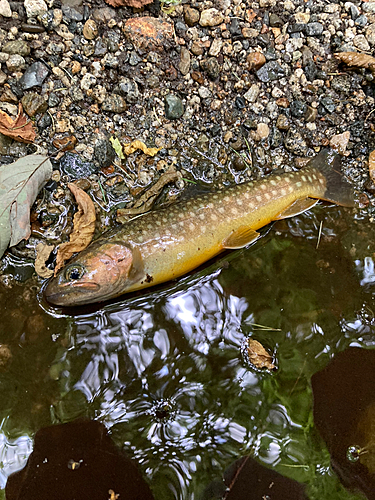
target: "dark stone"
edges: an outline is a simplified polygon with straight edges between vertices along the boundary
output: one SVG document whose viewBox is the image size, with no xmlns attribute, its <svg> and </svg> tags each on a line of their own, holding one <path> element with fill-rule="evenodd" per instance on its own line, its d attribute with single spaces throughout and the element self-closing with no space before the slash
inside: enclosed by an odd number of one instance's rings
<svg viewBox="0 0 375 500">
<path fill-rule="evenodd" d="M 245 130 L 249 131 L 252 130 L 256 130 L 257 128 L 257 121 L 252 119 L 246 119 L 242 125 L 245 129 Z"/>
<path fill-rule="evenodd" d="M 48 109 L 48 105 L 44 98 L 35 92 L 31 92 L 25 95 L 24 95 L 21 101 L 24 111 L 31 117 L 32 117 L 39 113 L 43 113 Z"/>
<path fill-rule="evenodd" d="M 19 80 L 14 79 L 10 79 L 9 78 L 8 83 L 10 86 L 12 92 L 20 99 L 23 97 L 24 93 L 22 88 L 20 82 L 22 78 Z"/>
<path fill-rule="evenodd" d="M 139 92 L 137 83 L 135 81 L 128 78 L 121 78 L 121 79 L 115 92 L 123 96 L 128 104 L 133 104 L 137 102 L 139 98 Z"/>
<path fill-rule="evenodd" d="M 45 79 L 48 75 L 50 71 L 46 65 L 39 61 L 37 61 L 27 68 L 25 72 L 18 82 L 23 91 L 30 89 L 34 87 L 41 87 Z"/>
<path fill-rule="evenodd" d="M 272 81 L 277 80 L 285 76 L 285 72 L 283 68 L 275 61 L 269 61 L 260 68 L 256 73 L 259 80 L 265 83 Z"/>
<path fill-rule="evenodd" d="M 282 134 L 278 128 L 276 127 L 272 127 L 271 132 L 271 146 L 274 147 L 279 147 L 283 142 L 283 138 Z"/>
<path fill-rule="evenodd" d="M 37 124 L 39 129 L 42 130 L 43 130 L 51 126 L 52 125 L 52 121 L 51 117 L 48 113 L 44 113 L 38 121 Z"/>
<path fill-rule="evenodd" d="M 300 23 L 295 23 L 293 24 L 289 24 L 287 30 L 288 33 L 296 33 L 303 32 L 305 29 L 306 24 Z"/>
<path fill-rule="evenodd" d="M 301 134 L 298 129 L 294 128 L 290 128 L 288 132 L 284 142 L 286 149 L 297 156 L 306 156 L 308 148 L 306 142 Z"/>
<path fill-rule="evenodd" d="M 367 17 L 364 15 L 360 15 L 355 21 L 355 25 L 361 27 L 365 27 L 367 25 L 368 21 Z"/>
<path fill-rule="evenodd" d="M 309 37 L 316 36 L 320 36 L 322 33 L 324 28 L 322 24 L 318 22 L 311 22 L 307 24 L 306 23 L 305 30 L 304 29 L 306 36 L 311 36 Z"/>
<path fill-rule="evenodd" d="M 165 100 L 165 114 L 167 119 L 176 119 L 181 118 L 184 112 L 184 108 L 181 100 L 178 96 L 170 94 L 165 97 L 164 102 Z"/>
<path fill-rule="evenodd" d="M 21 25 L 21 29 L 23 32 L 32 33 L 41 33 L 45 31 L 45 29 L 43 26 L 29 23 L 24 23 Z"/>
<path fill-rule="evenodd" d="M 187 25 L 183 22 L 181 21 L 177 21 L 175 24 L 175 30 L 178 35 L 183 36 L 185 33 L 187 29 Z"/>
<path fill-rule="evenodd" d="M 294 100 L 290 105 L 290 109 L 291 115 L 295 118 L 302 119 L 305 114 L 307 110 L 307 104 L 303 102 L 298 100 Z"/>
<path fill-rule="evenodd" d="M 108 111 L 117 113 L 121 113 L 125 111 L 126 109 L 126 103 L 124 99 L 120 95 L 116 94 L 112 94 L 107 96 L 102 104 L 102 110 L 104 111 Z"/>
<path fill-rule="evenodd" d="M 208 131 L 211 136 L 211 137 L 215 137 L 219 135 L 221 132 L 221 128 L 219 124 L 216 124 L 212 126 Z"/>
<path fill-rule="evenodd" d="M 83 161 L 79 155 L 75 153 L 67 152 L 63 156 L 60 160 L 60 168 L 62 172 L 69 176 L 73 179 L 76 179 L 90 176 L 90 175 L 95 173 L 100 169 L 92 163 Z"/>
<path fill-rule="evenodd" d="M 328 96 L 326 96 L 321 99 L 320 104 L 325 108 L 328 113 L 332 113 L 335 111 L 336 107 L 336 106 L 332 98 Z"/>
<path fill-rule="evenodd" d="M 258 35 L 256 39 L 261 47 L 268 47 L 270 44 L 270 38 L 269 34 L 266 33 Z"/>
<path fill-rule="evenodd" d="M 235 100 L 235 105 L 237 109 L 241 110 L 245 108 L 246 106 L 246 100 L 241 96 L 237 96 Z"/>
<path fill-rule="evenodd" d="M 30 48 L 28 44 L 24 41 L 22 40 L 14 40 L 4 44 L 1 51 L 10 54 L 17 54 L 22 56 L 26 56 L 30 54 Z"/>
<path fill-rule="evenodd" d="M 48 106 L 52 108 L 58 106 L 60 102 L 60 98 L 54 93 L 51 93 L 48 98 Z"/>
<path fill-rule="evenodd" d="M 304 69 L 305 74 L 307 79 L 310 81 L 312 81 L 316 79 L 317 72 L 317 68 L 316 65 L 313 60 L 309 60 L 306 65 Z"/>
<path fill-rule="evenodd" d="M 348 93 L 349 92 L 351 87 L 349 78 L 341 75 L 340 76 L 334 77 L 331 82 L 331 87 L 332 89 L 337 91 L 338 92 Z"/>
<path fill-rule="evenodd" d="M 358 7 L 354 4 L 352 3 L 350 6 L 350 13 L 352 20 L 356 20 L 359 16 L 360 15 L 360 11 Z"/>
<path fill-rule="evenodd" d="M 235 37 L 242 37 L 242 33 L 240 25 L 238 19 L 233 18 L 229 26 L 229 30 L 232 36 Z"/>
<path fill-rule="evenodd" d="M 141 62 L 142 60 L 139 56 L 136 51 L 132 51 L 130 54 L 129 63 L 131 66 L 135 66 Z"/>
<path fill-rule="evenodd" d="M 100 57 L 104 56 L 107 52 L 107 46 L 103 41 L 101 37 L 100 37 L 96 39 L 95 44 L 94 52 L 94 56 L 99 57 Z"/>
<path fill-rule="evenodd" d="M 78 6 L 77 7 L 73 7 L 66 5 L 62 5 L 62 11 L 65 18 L 69 20 L 78 21 L 82 21 L 83 19 L 83 8 Z"/>
<path fill-rule="evenodd" d="M 220 67 L 218 61 L 215 57 L 211 57 L 207 59 L 202 61 L 201 64 L 202 69 L 206 72 L 209 78 L 213 81 L 217 79 L 220 73 Z"/>
<path fill-rule="evenodd" d="M 116 157 L 116 153 L 112 146 L 111 142 L 107 138 L 103 138 L 97 140 L 94 146 L 94 156 L 95 160 L 99 163 L 101 167 L 107 167 L 111 165 Z"/>
<path fill-rule="evenodd" d="M 271 13 L 269 17 L 269 25 L 272 27 L 279 27 L 283 26 L 284 23 L 283 22 L 277 14 Z"/>
<path fill-rule="evenodd" d="M 277 60 L 278 56 L 275 49 L 272 47 L 268 47 L 266 50 L 264 55 L 265 55 L 267 61 L 270 61 Z"/>
<path fill-rule="evenodd" d="M 352 136 L 356 137 L 360 137 L 363 135 L 364 127 L 364 122 L 361 120 L 355 122 L 350 125 L 350 131 Z"/>
<path fill-rule="evenodd" d="M 107 47 L 110 52 L 116 52 L 119 48 L 119 44 L 114 40 L 110 38 L 107 41 Z"/>
</svg>

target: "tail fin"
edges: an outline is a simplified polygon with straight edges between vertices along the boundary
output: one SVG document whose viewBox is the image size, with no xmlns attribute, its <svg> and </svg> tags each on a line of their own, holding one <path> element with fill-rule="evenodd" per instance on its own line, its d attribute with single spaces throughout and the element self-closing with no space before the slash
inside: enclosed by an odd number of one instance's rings
<svg viewBox="0 0 375 500">
<path fill-rule="evenodd" d="M 345 178 L 341 168 L 341 157 L 336 153 L 333 150 L 325 149 L 310 161 L 307 168 L 315 168 L 321 172 L 326 179 L 326 190 L 323 199 L 339 205 L 350 207 L 354 207 L 354 194 L 352 186 Z"/>
</svg>

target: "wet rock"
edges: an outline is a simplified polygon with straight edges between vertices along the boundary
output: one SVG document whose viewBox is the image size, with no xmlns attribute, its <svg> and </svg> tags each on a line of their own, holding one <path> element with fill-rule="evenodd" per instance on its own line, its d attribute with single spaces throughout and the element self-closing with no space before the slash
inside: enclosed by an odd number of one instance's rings
<svg viewBox="0 0 375 500">
<path fill-rule="evenodd" d="M 151 17 L 145 17 L 141 18 L 131 18 L 126 21 L 123 27 L 123 32 L 126 38 L 132 42 L 137 49 L 148 50 L 163 51 L 174 45 L 174 25 L 164 20 Z"/>
<path fill-rule="evenodd" d="M 248 68 L 250 71 L 254 69 L 259 70 L 266 62 L 266 57 L 260 52 L 252 52 L 247 56 L 246 60 L 248 64 Z"/>
<path fill-rule="evenodd" d="M 52 120 L 50 114 L 46 113 L 44 113 L 37 123 L 39 129 L 42 130 L 43 130 L 51 126 L 52 124 Z"/>
<path fill-rule="evenodd" d="M 330 147 L 336 151 L 341 155 L 345 153 L 350 137 L 350 131 L 343 132 L 345 133 L 334 135 L 330 140 Z"/>
<path fill-rule="evenodd" d="M 36 18 L 37 16 L 41 16 L 45 13 L 46 13 L 48 9 L 47 5 L 44 0 L 24 0 L 24 6 L 26 10 L 26 13 L 28 18 Z"/>
<path fill-rule="evenodd" d="M 222 13 L 216 9 L 215 8 L 211 8 L 202 11 L 199 23 L 202 27 L 213 27 L 218 25 L 222 23 L 224 19 L 224 17 Z"/>
<path fill-rule="evenodd" d="M 318 111 L 317 109 L 310 106 L 307 106 L 304 116 L 306 122 L 310 123 L 315 121 L 317 117 Z"/>
<path fill-rule="evenodd" d="M 2 52 L 4 52 L 10 54 L 17 54 L 22 56 L 26 56 L 30 54 L 30 48 L 26 41 L 20 40 L 12 40 L 14 41 L 7 42 L 2 48 Z"/>
<path fill-rule="evenodd" d="M 246 100 L 241 96 L 237 96 L 235 100 L 235 105 L 237 109 L 241 110 L 245 108 L 246 106 Z"/>
<path fill-rule="evenodd" d="M 283 68 L 275 61 L 269 61 L 260 68 L 256 73 L 257 77 L 264 83 L 277 80 L 285 76 L 285 72 Z"/>
<path fill-rule="evenodd" d="M 30 89 L 34 87 L 40 87 L 49 73 L 49 70 L 46 65 L 39 61 L 37 61 L 27 68 L 23 75 L 19 81 L 20 86 L 22 90 L 26 90 Z"/>
<path fill-rule="evenodd" d="M 48 106 L 53 108 L 58 106 L 60 102 L 60 98 L 55 93 L 51 93 L 48 98 Z"/>
<path fill-rule="evenodd" d="M 307 110 L 307 105 L 303 101 L 295 100 L 290 105 L 290 107 L 291 115 L 296 118 L 299 119 L 303 118 Z"/>
<path fill-rule="evenodd" d="M 102 38 L 98 38 L 95 43 L 94 56 L 99 57 L 100 57 L 104 56 L 107 52 L 108 49 L 106 44 L 103 42 Z"/>
<path fill-rule="evenodd" d="M 332 98 L 328 96 L 326 96 L 321 99 L 320 103 L 328 113 L 332 113 L 335 111 L 336 107 L 336 106 Z"/>
<path fill-rule="evenodd" d="M 367 17 L 364 15 L 360 15 L 355 21 L 355 25 L 361 27 L 365 27 L 367 25 L 368 21 Z"/>
<path fill-rule="evenodd" d="M 254 141 L 260 141 L 267 138 L 269 136 L 270 130 L 267 124 L 263 123 L 259 123 L 255 132 L 252 133 L 252 137 Z"/>
<path fill-rule="evenodd" d="M 289 130 L 290 126 L 290 121 L 284 114 L 280 114 L 277 119 L 276 126 L 279 130 Z"/>
<path fill-rule="evenodd" d="M 213 81 L 215 81 L 218 77 L 220 73 L 220 67 L 218 62 L 216 58 L 215 57 L 211 57 L 206 60 L 201 61 L 201 66 L 203 70 L 207 73 L 208 77 Z"/>
<path fill-rule="evenodd" d="M 283 26 L 284 23 L 283 22 L 277 14 L 273 13 L 271 13 L 269 19 L 269 23 L 271 27 L 279 27 Z"/>
<path fill-rule="evenodd" d="M 123 113 L 126 109 L 126 103 L 122 96 L 121 96 L 117 94 L 112 94 L 107 96 L 106 96 L 103 102 L 101 107 L 103 111 L 107 111 L 117 113 Z"/>
<path fill-rule="evenodd" d="M 184 75 L 184 76 L 188 74 L 190 70 L 190 62 L 191 64 L 190 52 L 185 47 L 181 47 L 181 54 L 180 58 L 179 69 L 182 75 Z"/>
<path fill-rule="evenodd" d="M 236 37 L 237 38 L 242 36 L 242 34 L 240 26 L 238 19 L 234 18 L 232 18 L 229 27 L 229 32 L 231 33 L 232 37 Z"/>
<path fill-rule="evenodd" d="M 179 97 L 175 95 L 170 94 L 165 97 L 165 114 L 167 119 L 177 119 L 181 118 L 184 112 L 184 107 L 182 102 L 180 98 Z"/>
<path fill-rule="evenodd" d="M 77 21 L 79 21 L 78 22 L 83 20 L 83 8 L 80 6 L 74 7 L 67 5 L 62 5 L 62 10 L 64 17 L 70 20 Z"/>
<path fill-rule="evenodd" d="M 297 156 L 305 156 L 308 150 L 306 142 L 303 137 L 301 133 L 295 128 L 290 128 L 284 142 L 286 149 Z"/>
<path fill-rule="evenodd" d="M 116 156 L 116 153 L 107 137 L 101 138 L 96 141 L 94 148 L 94 159 L 99 163 L 101 168 L 110 166 L 113 162 Z"/>
<path fill-rule="evenodd" d="M 136 51 L 132 51 L 130 54 L 129 60 L 129 64 L 132 66 L 135 66 L 141 62 L 142 60 L 139 56 Z"/>
<path fill-rule="evenodd" d="M 185 4 L 184 9 L 184 19 L 186 24 L 190 27 L 191 27 L 198 23 L 200 18 L 200 14 L 199 11 Z"/>
<path fill-rule="evenodd" d="M 13 141 L 12 139 L 0 133 L 0 155 L 8 155 L 10 147 Z"/>
<path fill-rule="evenodd" d="M 309 60 L 306 65 L 304 69 L 305 74 L 307 79 L 311 82 L 316 79 L 317 73 L 318 71 L 316 65 L 313 60 Z"/>
<path fill-rule="evenodd" d="M 44 113 L 48 109 L 48 105 L 44 98 L 38 94 L 34 92 L 30 92 L 23 97 L 21 101 L 23 106 L 24 111 L 31 117 L 35 116 L 38 113 Z"/>
<path fill-rule="evenodd" d="M 139 97 L 139 91 L 137 83 L 135 81 L 125 77 L 122 77 L 119 83 L 118 88 L 118 93 L 124 97 L 127 103 L 132 104 L 136 103 L 138 101 Z"/>
<path fill-rule="evenodd" d="M 8 18 L 12 17 L 12 13 L 8 0 L 0 0 L 0 16 L 2 16 Z"/>
<path fill-rule="evenodd" d="M 115 19 L 116 15 L 116 10 L 107 6 L 107 7 L 100 8 L 98 9 L 94 9 L 92 13 L 92 16 L 94 20 L 100 23 L 106 23 L 113 19 Z"/>
<path fill-rule="evenodd" d="M 244 95 L 243 97 L 250 103 L 255 103 L 260 92 L 260 87 L 258 86 L 259 85 L 253 84 L 250 88 Z"/>
<path fill-rule="evenodd" d="M 100 169 L 92 163 L 83 161 L 79 155 L 75 153 L 68 152 L 63 155 L 60 161 L 60 168 L 62 172 L 74 179 L 85 177 L 87 177 L 95 173 Z"/>
<path fill-rule="evenodd" d="M 88 19 L 84 25 L 83 30 L 83 36 L 88 40 L 94 40 L 98 35 L 98 29 L 97 25 L 95 21 L 91 19 Z"/>
<path fill-rule="evenodd" d="M 312 37 L 313 36 L 320 36 L 322 33 L 324 28 L 322 24 L 318 22 L 311 22 L 313 23 L 308 23 L 305 27 L 305 32 L 306 36 Z"/>
<path fill-rule="evenodd" d="M 14 55 L 10 55 L 10 56 L 6 62 L 6 65 L 9 71 L 11 72 L 15 71 L 19 71 L 25 68 L 26 64 L 25 59 L 21 56 L 17 54 L 12 54 Z"/>
</svg>

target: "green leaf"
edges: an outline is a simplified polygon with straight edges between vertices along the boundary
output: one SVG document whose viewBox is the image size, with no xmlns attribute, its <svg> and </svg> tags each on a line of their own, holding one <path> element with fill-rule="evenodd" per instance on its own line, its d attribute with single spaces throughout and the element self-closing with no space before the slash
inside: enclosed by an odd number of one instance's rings
<svg viewBox="0 0 375 500">
<path fill-rule="evenodd" d="M 9 244 L 11 247 L 17 244 L 23 239 L 27 239 L 30 235 L 30 210 L 31 206 L 35 200 L 39 191 L 44 184 L 52 176 L 52 167 L 51 163 L 47 157 L 42 155 L 28 155 L 11 164 L 4 165 L 0 167 L 0 257 L 2 256 Z"/>
<path fill-rule="evenodd" d="M 125 157 L 123 153 L 122 146 L 118 138 L 116 138 L 112 136 L 109 140 L 110 140 L 111 144 L 117 155 L 120 159 L 124 159 Z"/>
</svg>

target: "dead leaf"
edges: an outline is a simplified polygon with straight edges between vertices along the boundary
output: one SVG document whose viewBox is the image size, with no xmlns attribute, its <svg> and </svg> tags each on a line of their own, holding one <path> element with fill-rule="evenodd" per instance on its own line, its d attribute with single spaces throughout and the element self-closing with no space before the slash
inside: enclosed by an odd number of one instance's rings
<svg viewBox="0 0 375 500">
<path fill-rule="evenodd" d="M 56 261 L 56 266 L 54 272 L 55 277 L 57 273 L 64 265 L 64 262 L 70 258 L 75 253 L 84 250 L 91 242 L 95 229 L 96 216 L 95 207 L 93 202 L 88 194 L 73 183 L 69 183 L 68 186 L 77 201 L 78 207 L 78 212 L 74 215 L 73 222 L 74 229 L 70 235 L 70 241 L 60 245 L 57 252 Z"/>
<path fill-rule="evenodd" d="M 120 159 L 125 159 L 125 157 L 123 153 L 122 146 L 118 138 L 113 136 L 109 138 L 110 143 L 111 141 L 112 146 L 115 151 L 117 155 Z"/>
<path fill-rule="evenodd" d="M 375 64 L 375 58 L 366 54 L 354 52 L 341 52 L 334 54 L 335 58 L 343 62 L 349 66 L 353 66 L 365 68 L 372 68 Z"/>
<path fill-rule="evenodd" d="M 375 182 L 375 150 L 374 150 L 370 153 L 369 158 L 369 174 L 372 181 Z"/>
<path fill-rule="evenodd" d="M 144 6 L 153 2 L 153 0 L 105 0 L 108 4 L 114 7 L 120 7 L 125 6 L 137 8 L 140 8 Z"/>
<path fill-rule="evenodd" d="M 178 172 L 174 170 L 170 172 L 165 172 L 154 185 L 149 188 L 136 202 L 133 207 L 126 209 L 117 209 L 117 218 L 128 216 L 133 216 L 141 214 L 147 212 L 151 207 L 155 201 L 156 197 L 158 196 L 165 185 L 169 183 L 177 181 L 179 178 Z"/>
<path fill-rule="evenodd" d="M 53 275 L 53 271 L 46 267 L 46 262 L 49 258 L 51 253 L 54 248 L 54 245 L 47 245 L 43 243 L 39 243 L 36 247 L 36 251 L 37 253 L 35 262 L 34 267 L 35 265 L 35 270 L 40 277 L 44 278 L 48 278 Z"/>
<path fill-rule="evenodd" d="M 20 102 L 19 105 L 18 114 L 15 120 L 6 113 L 0 110 L 0 133 L 13 139 L 20 142 L 33 143 L 35 139 L 36 134 L 31 121 L 28 118 L 23 112 L 22 104 Z"/>
<path fill-rule="evenodd" d="M 110 495 L 110 499 L 108 500 L 118 500 L 118 499 L 120 495 L 115 493 L 111 488 L 108 492 Z"/>
<path fill-rule="evenodd" d="M 23 239 L 27 239 L 30 235 L 30 210 L 31 206 L 35 200 L 39 191 L 44 184 L 52 176 L 52 166 L 47 156 L 39 155 L 28 155 L 11 164 L 0 166 L 0 257 L 2 256 L 8 245 L 13 246 L 17 244 Z"/>
<path fill-rule="evenodd" d="M 142 141 L 138 140 L 135 140 L 130 143 L 124 145 L 123 150 L 124 154 L 128 156 L 137 150 L 142 150 L 144 154 L 146 154 L 152 157 L 156 155 L 161 148 L 148 148 Z"/>
<path fill-rule="evenodd" d="M 252 339 L 247 340 L 248 345 L 247 348 L 247 352 L 249 357 L 249 361 L 257 368 L 261 369 L 266 367 L 268 370 L 272 370 L 276 368 L 272 362 L 272 358 L 269 354 L 264 348 L 261 343 L 257 341 Z"/>
</svg>

